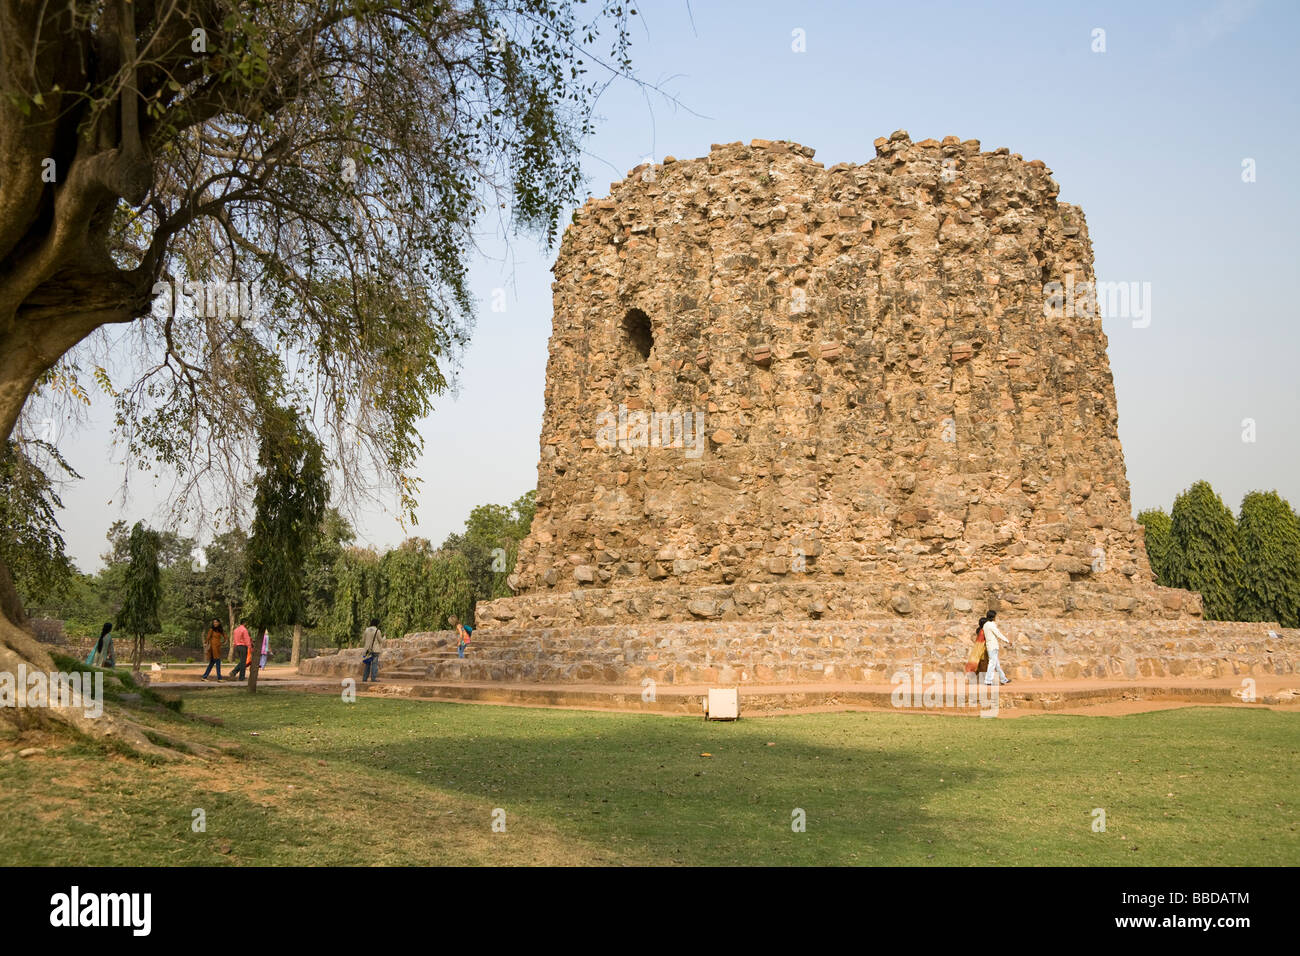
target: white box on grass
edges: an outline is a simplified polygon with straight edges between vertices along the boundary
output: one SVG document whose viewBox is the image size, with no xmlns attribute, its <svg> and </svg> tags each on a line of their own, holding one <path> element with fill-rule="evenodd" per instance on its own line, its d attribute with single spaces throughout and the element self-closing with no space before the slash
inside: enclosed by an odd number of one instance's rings
<svg viewBox="0 0 1300 956">
<path fill-rule="evenodd" d="M 735 720 L 739 718 L 739 697 L 738 688 L 710 688 L 705 699 L 705 718 L 713 720 Z"/>
</svg>

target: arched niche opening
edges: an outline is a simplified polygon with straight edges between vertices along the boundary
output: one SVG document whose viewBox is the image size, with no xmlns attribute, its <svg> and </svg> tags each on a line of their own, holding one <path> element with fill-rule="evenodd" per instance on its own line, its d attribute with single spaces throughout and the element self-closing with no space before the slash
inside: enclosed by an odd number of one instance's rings
<svg viewBox="0 0 1300 956">
<path fill-rule="evenodd" d="M 623 335 L 629 354 L 635 356 L 637 360 L 644 362 L 649 358 L 654 342 L 651 321 L 648 315 L 640 309 L 632 308 L 626 314 L 622 323 Z"/>
</svg>

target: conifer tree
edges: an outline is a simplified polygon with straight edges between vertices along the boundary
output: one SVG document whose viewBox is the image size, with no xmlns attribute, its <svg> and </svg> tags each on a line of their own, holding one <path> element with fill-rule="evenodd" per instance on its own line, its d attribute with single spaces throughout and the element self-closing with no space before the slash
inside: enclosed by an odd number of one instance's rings
<svg viewBox="0 0 1300 956">
<path fill-rule="evenodd" d="M 248 686 L 251 693 L 256 691 L 262 631 L 299 623 L 304 613 L 304 595 L 308 557 L 324 517 L 329 490 L 322 445 L 304 426 L 300 416 L 292 409 L 274 408 L 265 413 L 259 455 L 260 474 L 256 482 L 255 514 L 247 547 L 246 617 L 256 624 Z M 300 630 L 295 628 L 295 643 L 300 639 Z M 296 643 L 292 657 L 299 657 Z"/>
<path fill-rule="evenodd" d="M 1170 532 L 1171 518 L 1162 508 L 1144 510 L 1137 515 L 1137 521 L 1145 528 L 1145 542 L 1151 568 L 1157 583 L 1162 586 L 1170 587 L 1169 566 Z"/>
<path fill-rule="evenodd" d="M 1170 542 L 1168 556 L 1170 582 L 1172 586 L 1201 592 L 1205 618 L 1209 620 L 1232 620 L 1234 615 L 1234 597 L 1241 571 L 1241 559 L 1237 548 L 1235 520 L 1232 513 L 1207 481 L 1198 481 L 1176 498 L 1171 513 Z"/>
<path fill-rule="evenodd" d="M 1242 558 L 1242 569 L 1236 590 L 1235 607 L 1237 620 L 1277 622 L 1284 627 L 1300 627 L 1300 521 L 1288 502 L 1275 491 L 1265 492 L 1251 491 L 1243 497 L 1237 527 L 1237 546 Z"/>
<path fill-rule="evenodd" d="M 162 595 L 161 570 L 159 565 L 160 535 L 138 522 L 132 528 L 128 544 L 129 561 L 125 575 L 125 594 L 118 620 L 118 629 L 134 638 L 132 661 L 132 671 L 140 671 L 145 635 L 160 633 L 159 607 Z"/>
</svg>

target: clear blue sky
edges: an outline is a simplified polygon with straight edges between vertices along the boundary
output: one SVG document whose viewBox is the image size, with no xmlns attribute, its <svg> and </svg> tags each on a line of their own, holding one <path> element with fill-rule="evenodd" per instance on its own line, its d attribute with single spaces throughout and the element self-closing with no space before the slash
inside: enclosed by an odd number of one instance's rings
<svg viewBox="0 0 1300 956">
<path fill-rule="evenodd" d="M 1105 320 L 1134 509 L 1170 505 L 1175 494 L 1200 477 L 1209 480 L 1235 511 L 1246 490 L 1274 488 L 1300 506 L 1300 317 L 1294 290 L 1300 253 L 1300 185 L 1296 177 L 1300 129 L 1295 41 L 1300 32 L 1300 7 L 1291 2 L 1069 3 L 669 2 L 640 3 L 633 53 L 640 76 L 676 95 L 690 109 L 677 109 L 625 83 L 613 86 L 599 104 L 600 123 L 585 162 L 596 196 L 645 158 L 703 156 L 711 143 L 758 138 L 793 140 L 815 148 L 824 164 L 871 159 L 874 139 L 903 127 L 916 139 L 957 135 L 1042 160 L 1053 170 L 1064 200 L 1081 206 L 1089 221 L 1099 280 L 1151 282 L 1152 322 L 1139 330 L 1128 320 Z M 474 268 L 474 286 L 482 305 L 455 396 L 444 397 L 426 423 L 419 533 L 439 543 L 478 503 L 508 502 L 535 485 L 551 307 L 549 268 L 555 252 L 525 237 L 512 242 L 508 264 L 484 258 Z M 66 493 L 65 527 L 71 551 L 83 570 L 97 568 L 107 526 L 117 517 L 155 519 L 167 485 L 134 475 L 130 501 L 120 501 L 121 465 L 109 465 L 109 411 L 96 405 L 89 428 L 66 443 L 72 462 L 87 479 Z M 405 536 L 392 515 L 375 510 L 361 516 L 362 539 L 386 547 Z M 493 289 L 506 289 L 506 312 L 490 311 Z M 1256 442 L 1242 442 L 1242 419 L 1256 420 Z M 1244 158 L 1255 159 L 1257 181 L 1242 183 Z M 794 30 L 805 31 L 806 53 L 791 50 Z M 1105 53 L 1092 52 L 1096 28 L 1105 30 Z"/>
</svg>

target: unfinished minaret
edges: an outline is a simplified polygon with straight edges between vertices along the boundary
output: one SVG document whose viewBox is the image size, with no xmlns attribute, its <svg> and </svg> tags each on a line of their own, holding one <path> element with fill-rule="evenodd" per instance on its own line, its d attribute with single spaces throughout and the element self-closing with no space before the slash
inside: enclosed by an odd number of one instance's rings
<svg viewBox="0 0 1300 956">
<path fill-rule="evenodd" d="M 902 131 L 876 142 L 876 159 L 825 169 L 803 145 L 759 140 L 714 147 L 705 158 L 642 166 L 575 214 L 554 269 L 554 330 L 550 342 L 536 516 L 511 581 L 517 596 L 479 606 L 479 621 L 520 627 L 653 621 L 950 618 L 990 604 L 1037 618 L 1174 618 L 1200 615 L 1199 596 L 1155 586 L 1130 501 L 1106 346 L 1093 290 L 1093 257 L 1083 214 L 1057 199 L 1058 187 L 1042 162 L 952 137 L 915 143 Z"/>
</svg>

